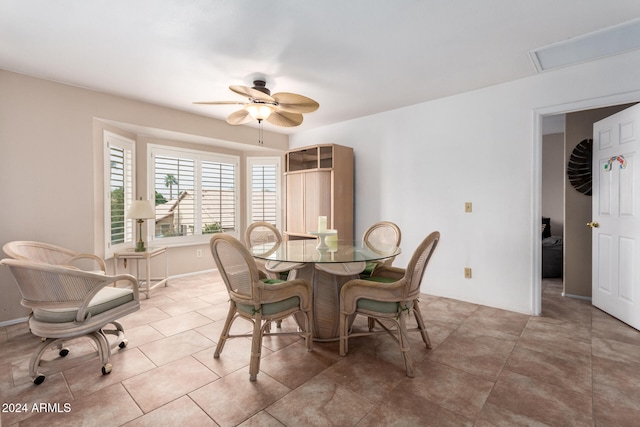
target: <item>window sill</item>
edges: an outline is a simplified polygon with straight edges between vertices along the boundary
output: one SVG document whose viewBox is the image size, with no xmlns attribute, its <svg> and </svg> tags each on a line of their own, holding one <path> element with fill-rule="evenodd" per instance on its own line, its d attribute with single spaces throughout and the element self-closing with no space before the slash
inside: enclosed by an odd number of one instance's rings
<svg viewBox="0 0 640 427">
<path fill-rule="evenodd" d="M 209 242 L 212 236 L 217 233 L 205 234 L 207 235 L 195 236 L 183 237 L 152 239 L 149 243 L 150 246 L 167 246 L 168 248 L 187 247 L 192 246 L 207 245 Z M 235 232 L 227 232 L 225 233 L 239 239 L 239 233 Z"/>
</svg>

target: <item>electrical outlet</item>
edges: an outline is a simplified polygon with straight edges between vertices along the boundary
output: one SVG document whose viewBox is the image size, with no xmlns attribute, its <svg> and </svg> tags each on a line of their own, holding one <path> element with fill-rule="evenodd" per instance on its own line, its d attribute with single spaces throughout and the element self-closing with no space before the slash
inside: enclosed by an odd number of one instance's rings
<svg viewBox="0 0 640 427">
<path fill-rule="evenodd" d="M 196 252 L 196 257 L 201 258 L 202 256 L 202 249 L 197 249 Z"/>
<path fill-rule="evenodd" d="M 465 212 L 467 213 L 471 213 L 472 211 L 472 202 L 465 202 Z"/>
<path fill-rule="evenodd" d="M 464 277 L 467 278 L 472 278 L 472 269 L 470 268 L 465 268 L 464 271 Z"/>
</svg>

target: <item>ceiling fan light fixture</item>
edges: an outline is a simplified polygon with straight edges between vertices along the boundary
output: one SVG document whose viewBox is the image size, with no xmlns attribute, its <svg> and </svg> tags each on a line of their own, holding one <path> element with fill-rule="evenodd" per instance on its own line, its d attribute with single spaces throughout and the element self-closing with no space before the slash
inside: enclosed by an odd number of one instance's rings
<svg viewBox="0 0 640 427">
<path fill-rule="evenodd" d="M 267 119 L 275 109 L 273 105 L 261 103 L 252 103 L 245 105 L 245 109 L 250 115 L 254 119 L 260 121 Z"/>
<path fill-rule="evenodd" d="M 320 105 L 314 100 L 302 95 L 286 92 L 281 92 L 270 96 L 270 90 L 265 87 L 265 82 L 261 80 L 255 80 L 253 88 L 239 85 L 232 85 L 228 88 L 236 94 L 246 97 L 248 102 L 228 101 L 219 101 L 197 102 L 195 104 L 224 105 L 235 104 L 242 105 L 241 109 L 233 112 L 227 116 L 227 123 L 231 125 L 243 125 L 255 120 L 262 126 L 263 121 L 267 120 L 272 126 L 291 127 L 300 125 L 303 121 L 303 113 L 310 113 L 316 111 Z"/>
</svg>

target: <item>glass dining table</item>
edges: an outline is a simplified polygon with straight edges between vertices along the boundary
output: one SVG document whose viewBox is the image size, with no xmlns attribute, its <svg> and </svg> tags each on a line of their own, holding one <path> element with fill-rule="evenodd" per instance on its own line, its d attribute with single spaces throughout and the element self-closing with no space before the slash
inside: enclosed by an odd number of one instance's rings
<svg viewBox="0 0 640 427">
<path fill-rule="evenodd" d="M 287 240 L 278 245 L 271 243 L 254 245 L 250 250 L 254 258 L 265 260 L 268 269 L 277 271 L 279 268 L 291 266 L 295 267 L 296 277 L 307 281 L 313 286 L 313 335 L 315 341 L 330 341 L 339 339 L 339 296 L 342 285 L 348 281 L 359 277 L 360 273 L 366 268 L 367 262 L 383 260 L 400 254 L 400 247 L 391 246 L 373 247 L 362 241 L 350 241 L 344 240 L 330 241 L 322 246 L 317 239 L 303 239 L 299 240 Z"/>
</svg>

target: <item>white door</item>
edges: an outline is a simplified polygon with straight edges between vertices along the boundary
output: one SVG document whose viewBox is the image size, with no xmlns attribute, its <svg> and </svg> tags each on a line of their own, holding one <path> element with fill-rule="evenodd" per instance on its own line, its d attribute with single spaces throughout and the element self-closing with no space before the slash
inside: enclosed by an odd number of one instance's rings
<svg viewBox="0 0 640 427">
<path fill-rule="evenodd" d="M 592 301 L 595 306 L 639 330 L 640 328 L 640 172 L 636 172 L 636 160 L 640 147 L 640 103 L 594 124 L 593 149 L 593 199 L 592 203 L 593 219 L 589 224 L 592 228 L 592 269 Z"/>
</svg>

